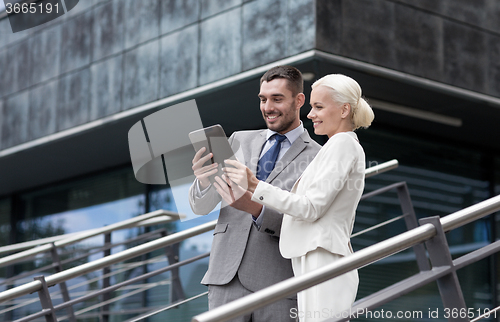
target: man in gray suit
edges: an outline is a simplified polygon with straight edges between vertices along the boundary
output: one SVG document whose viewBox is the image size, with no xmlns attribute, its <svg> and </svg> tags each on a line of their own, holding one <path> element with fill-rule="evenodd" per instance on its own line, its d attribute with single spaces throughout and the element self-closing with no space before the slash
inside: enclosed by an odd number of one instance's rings
<svg viewBox="0 0 500 322">
<path fill-rule="evenodd" d="M 223 199 L 217 225 L 214 231 L 214 236 L 208 270 L 202 281 L 209 289 L 209 310 L 291 277 L 293 273 L 290 261 L 281 256 L 278 245 L 283 214 L 267 208 L 250 200 L 250 191 L 229 205 Z M 305 101 L 302 76 L 299 70 L 290 66 L 277 66 L 266 72 L 262 77 L 260 83 L 260 108 L 268 129 L 251 131 L 239 131 L 232 134 L 229 140 L 237 158 L 244 163 L 255 173 L 259 173 L 264 155 L 273 151 L 277 154 L 267 167 L 268 172 L 261 179 L 283 189 L 290 190 L 295 182 L 320 149 L 320 145 L 311 139 L 299 118 L 300 110 Z M 222 198 L 207 178 L 217 172 L 213 165 L 203 165 L 211 158 L 211 154 L 203 155 L 205 151 L 202 147 L 193 158 L 193 169 L 197 178 L 190 189 L 190 204 L 195 214 L 204 215 L 212 211 Z M 296 297 L 282 300 L 234 320 L 244 322 L 292 321 L 290 310 L 296 307 Z"/>
</svg>

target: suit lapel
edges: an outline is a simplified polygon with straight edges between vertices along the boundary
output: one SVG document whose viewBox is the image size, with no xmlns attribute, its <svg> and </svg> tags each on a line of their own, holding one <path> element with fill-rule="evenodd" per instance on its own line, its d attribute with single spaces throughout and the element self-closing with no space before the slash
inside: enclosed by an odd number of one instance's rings
<svg viewBox="0 0 500 322">
<path fill-rule="evenodd" d="M 271 182 L 275 178 L 295 159 L 306 147 L 310 139 L 308 134 L 305 130 L 304 133 L 298 138 L 295 141 L 282 158 L 278 161 L 276 163 L 275 167 L 265 182 Z"/>
<path fill-rule="evenodd" d="M 259 157 L 262 150 L 262 148 L 266 141 L 266 134 L 267 132 L 268 131 L 264 130 L 258 134 L 255 139 L 249 146 L 250 151 L 249 158 L 245 160 L 245 165 L 255 174 L 256 174 Z"/>
</svg>

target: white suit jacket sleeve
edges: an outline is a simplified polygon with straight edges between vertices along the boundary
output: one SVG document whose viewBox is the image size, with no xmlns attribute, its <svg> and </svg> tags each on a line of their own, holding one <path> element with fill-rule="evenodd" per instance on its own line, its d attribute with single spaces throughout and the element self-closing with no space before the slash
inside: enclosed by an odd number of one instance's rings
<svg viewBox="0 0 500 322">
<path fill-rule="evenodd" d="M 306 169 L 303 174 L 296 182 L 291 192 L 285 191 L 264 182 L 259 182 L 253 195 L 252 200 L 301 220 L 309 222 L 313 222 L 324 216 L 340 191 L 345 188 L 350 174 L 357 165 L 362 162 L 364 168 L 364 160 L 359 160 L 359 143 L 347 134 L 339 133 L 333 137 L 325 144 L 316 157 Z M 300 181 L 299 191 L 297 191 L 297 186 Z"/>
</svg>

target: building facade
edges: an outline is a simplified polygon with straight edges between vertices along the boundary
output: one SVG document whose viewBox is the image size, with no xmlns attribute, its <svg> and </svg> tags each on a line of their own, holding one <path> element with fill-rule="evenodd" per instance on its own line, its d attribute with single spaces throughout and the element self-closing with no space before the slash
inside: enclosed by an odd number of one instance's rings
<svg viewBox="0 0 500 322">
<path fill-rule="evenodd" d="M 366 192 L 399 181 L 407 182 L 417 217 L 444 216 L 500 193 L 500 149 L 498 124 L 500 112 L 500 2 L 493 0 L 444 0 L 438 1 L 378 0 L 80 0 L 76 7 L 59 18 L 27 30 L 13 33 L 5 12 L 0 17 L 0 246 L 107 225 L 156 209 L 178 210 L 186 205 L 175 205 L 168 185 L 150 186 L 135 181 L 126 138 L 131 126 L 153 112 L 190 99 L 196 99 L 203 125 L 221 124 L 229 135 L 235 130 L 264 128 L 258 104 L 259 77 L 268 69 L 278 64 L 293 64 L 305 74 L 305 94 L 308 101 L 312 82 L 328 73 L 342 73 L 357 79 L 375 113 L 375 121 L 370 129 L 357 131 L 370 165 L 393 159 L 399 159 L 400 168 L 366 181 Z M 499 258 L 492 256 L 457 272 L 469 307 L 490 309 L 498 306 Z M 359 299 L 418 271 L 412 253 L 402 253 L 360 270 Z M 447 234 L 453 257 L 498 240 L 500 216 L 493 215 Z M 395 194 L 388 193 L 359 205 L 355 227 L 356 232 L 399 215 L 401 211 Z M 387 304 L 386 310 L 434 310 L 442 307 L 437 287 L 430 285 Z M 352 240 L 354 248 L 360 249 L 405 231 L 403 223 L 396 222 Z M 207 265 L 207 261 L 188 267 L 181 275 L 186 295 L 194 295 L 205 290 L 199 283 Z M 181 245 L 181 258 L 210 249 L 211 234 L 205 234 Z M 207 309 L 205 297 L 174 313 L 180 321 L 189 321 L 191 316 Z M 175 224 L 169 228 L 174 232 L 217 218 L 215 213 L 207 217 Z M 327 138 L 314 136 L 311 122 L 305 117 L 309 109 L 306 103 L 301 112 L 303 124 L 321 145 Z M 169 300 L 158 291 L 150 302 Z M 132 231 L 116 238 L 125 239 L 136 233 Z M 10 272 L 2 270 L 4 279 Z"/>
</svg>

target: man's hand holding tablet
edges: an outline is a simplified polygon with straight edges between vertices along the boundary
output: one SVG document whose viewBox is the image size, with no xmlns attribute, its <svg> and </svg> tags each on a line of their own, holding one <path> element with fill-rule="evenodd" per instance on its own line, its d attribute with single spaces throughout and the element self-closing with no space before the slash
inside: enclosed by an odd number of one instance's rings
<svg viewBox="0 0 500 322">
<path fill-rule="evenodd" d="M 224 166 L 224 160 L 236 160 L 234 153 L 228 141 L 223 128 L 219 125 L 215 125 L 210 127 L 205 128 L 195 131 L 189 133 L 189 137 L 196 152 L 193 162 L 192 168 L 202 190 L 206 189 L 209 185 L 214 183 L 216 177 L 221 178 L 224 173 L 222 169 Z M 232 189 L 228 189 L 230 194 L 231 200 L 233 203 L 235 201 Z"/>
</svg>

